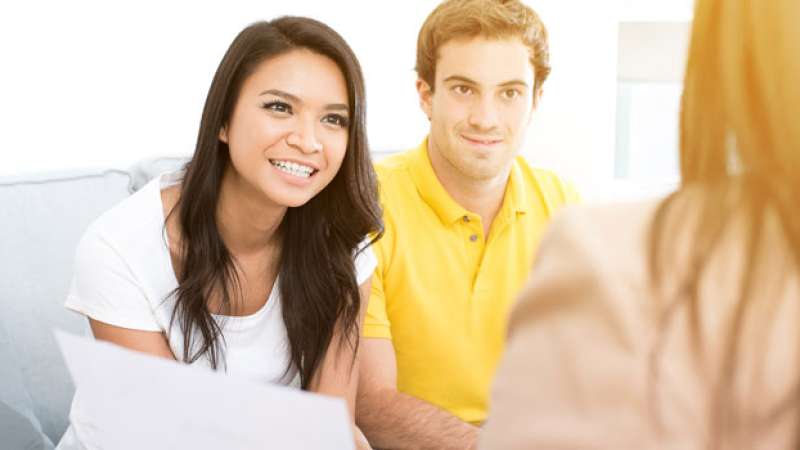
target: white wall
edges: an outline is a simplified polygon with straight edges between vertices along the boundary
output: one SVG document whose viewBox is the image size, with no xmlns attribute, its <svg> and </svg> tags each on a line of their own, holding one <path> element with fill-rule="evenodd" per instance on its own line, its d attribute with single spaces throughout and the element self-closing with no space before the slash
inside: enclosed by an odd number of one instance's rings
<svg viewBox="0 0 800 450">
<path fill-rule="evenodd" d="M 618 79 L 627 81 L 640 82 L 682 83 L 685 69 L 690 33 L 690 22 L 686 21 L 678 22 L 621 22 L 619 29 L 619 40 Z"/>
<path fill-rule="evenodd" d="M 105 165 L 125 166 L 141 158 L 159 155 L 184 155 L 192 153 L 201 111 L 214 71 L 231 40 L 247 23 L 286 14 L 309 15 L 329 23 L 346 38 L 362 61 L 368 86 L 369 135 L 376 149 L 401 149 L 418 143 L 425 125 L 414 100 L 414 49 L 416 28 L 435 1 L 383 2 L 296 0 L 291 2 L 257 1 L 199 2 L 113 1 L 95 2 L 67 1 L 0 3 L 0 53 L 3 57 L 0 81 L 0 127 L 4 138 L 0 146 L 0 175 Z M 350 11 L 357 6 L 368 17 L 384 17 L 392 20 L 361 21 Z"/>
<path fill-rule="evenodd" d="M 368 124 L 370 140 L 375 150 L 398 150 L 416 145 L 426 132 L 427 123 L 417 106 L 414 88 L 414 53 L 417 30 L 437 0 L 323 2 L 319 0 L 198 2 L 91 2 L 81 0 L 66 2 L 29 1 L 0 4 L 0 53 L 4 59 L 0 77 L 0 175 L 111 165 L 123 167 L 141 158 L 162 155 L 187 155 L 191 153 L 205 96 L 216 66 L 236 33 L 250 22 L 286 14 L 308 15 L 326 22 L 342 34 L 353 47 L 364 67 L 368 92 Z M 575 0 L 532 0 L 528 2 L 541 13 L 551 32 L 553 72 L 530 134 L 526 155 L 537 165 L 555 168 L 583 185 L 609 180 L 613 175 L 614 121 L 616 95 L 617 27 L 620 12 L 615 1 Z"/>
<path fill-rule="evenodd" d="M 614 145 L 617 73 L 618 19 L 619 11 L 611 1 L 580 0 L 535 0 L 529 2 L 540 14 L 550 33 L 552 73 L 544 86 L 543 98 L 529 132 L 526 156 L 536 165 L 551 168 L 571 178 L 585 192 L 611 180 L 614 172 Z"/>
<path fill-rule="evenodd" d="M 369 136 L 375 150 L 400 150 L 417 144 L 426 132 L 427 122 L 418 110 L 414 87 L 414 52 L 418 28 L 437 0 L 323 2 L 319 0 L 271 1 L 188 2 L 128 2 L 4 2 L 0 8 L 0 42 L 4 68 L 0 72 L 0 129 L 4 138 L 0 148 L 0 175 L 111 165 L 124 167 L 142 157 L 191 154 L 206 93 L 217 64 L 236 33 L 250 22 L 286 14 L 309 15 L 328 23 L 346 38 L 360 58 L 367 79 Z M 554 69 L 541 110 L 531 133 L 530 157 L 539 163 L 566 171 L 574 177 L 590 177 L 597 171 L 611 174 L 612 159 L 616 30 L 615 15 L 591 0 L 543 0 L 530 2 L 543 16 L 552 32 Z M 351 11 L 359 7 L 361 15 L 375 20 L 361 20 Z"/>
<path fill-rule="evenodd" d="M 620 15 L 619 19 L 624 22 L 685 22 L 690 20 L 693 16 L 693 12 L 695 0 L 620 0 L 621 4 Z"/>
</svg>

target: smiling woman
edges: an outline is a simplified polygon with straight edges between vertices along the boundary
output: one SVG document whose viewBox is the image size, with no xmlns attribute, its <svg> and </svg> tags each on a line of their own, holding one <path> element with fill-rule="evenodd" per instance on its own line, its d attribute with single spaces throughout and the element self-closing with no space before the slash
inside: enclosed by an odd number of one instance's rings
<svg viewBox="0 0 800 450">
<path fill-rule="evenodd" d="M 228 145 L 230 151 L 232 175 L 242 177 L 243 182 L 258 191 L 275 206 L 301 206 L 328 185 L 338 171 L 344 157 L 348 140 L 348 124 L 349 110 L 345 77 L 332 59 L 307 49 L 298 49 L 263 62 L 244 83 L 229 124 L 221 126 L 219 140 Z"/>
<path fill-rule="evenodd" d="M 284 384 L 346 398 L 352 415 L 357 378 L 359 330 L 375 261 L 366 235 L 380 236 L 382 229 L 375 182 L 364 130 L 365 102 L 361 69 L 351 49 L 337 33 L 322 23 L 308 18 L 287 17 L 251 25 L 236 37 L 218 68 L 207 97 L 194 156 L 183 171 L 163 174 L 98 219 L 86 232 L 77 250 L 76 267 L 67 307 L 88 316 L 95 337 L 158 356 L 206 366 L 265 382 Z M 59 448 L 80 448 L 93 429 L 91 411 L 83 411 L 78 391 L 71 416 L 73 424 Z M 369 445 L 357 439 L 360 448 Z"/>
</svg>

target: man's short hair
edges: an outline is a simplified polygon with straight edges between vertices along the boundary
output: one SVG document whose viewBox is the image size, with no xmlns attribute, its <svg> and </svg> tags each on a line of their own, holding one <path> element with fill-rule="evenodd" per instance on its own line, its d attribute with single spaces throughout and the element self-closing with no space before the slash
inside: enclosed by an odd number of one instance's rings
<svg viewBox="0 0 800 450">
<path fill-rule="evenodd" d="M 535 70 L 534 93 L 538 93 L 550 72 L 548 34 L 543 22 L 535 11 L 518 0 L 446 0 L 433 10 L 424 23 L 418 35 L 416 69 L 418 76 L 434 90 L 436 64 L 439 48 L 447 42 L 456 39 L 469 39 L 479 37 L 494 39 L 519 38 L 529 49 L 531 63 Z"/>
</svg>

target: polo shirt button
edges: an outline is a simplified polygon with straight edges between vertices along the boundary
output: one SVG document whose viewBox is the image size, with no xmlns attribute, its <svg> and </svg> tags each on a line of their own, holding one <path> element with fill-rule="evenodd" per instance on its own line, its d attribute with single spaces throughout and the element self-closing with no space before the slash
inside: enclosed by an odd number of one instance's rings
<svg viewBox="0 0 800 450">
<path fill-rule="evenodd" d="M 478 237 L 476 234 L 474 234 L 469 237 L 470 241 L 474 242 L 477 241 Z"/>
<path fill-rule="evenodd" d="M 470 222 L 470 221 L 469 217 L 465 215 L 462 219 L 464 223 L 466 223 Z"/>
</svg>

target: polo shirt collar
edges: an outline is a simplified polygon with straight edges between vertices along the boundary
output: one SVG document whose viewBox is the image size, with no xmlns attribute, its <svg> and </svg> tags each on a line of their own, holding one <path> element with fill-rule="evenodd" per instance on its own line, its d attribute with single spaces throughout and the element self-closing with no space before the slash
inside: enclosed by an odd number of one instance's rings
<svg viewBox="0 0 800 450">
<path fill-rule="evenodd" d="M 428 137 L 413 151 L 411 160 L 410 169 L 411 174 L 420 197 L 430 206 L 444 224 L 452 224 L 464 216 L 470 214 L 467 210 L 461 206 L 453 199 L 442 185 L 433 169 L 428 152 Z"/>
<path fill-rule="evenodd" d="M 524 185 L 525 184 L 521 166 L 516 157 L 512 165 L 509 181 L 509 185 L 507 189 L 503 207 L 505 207 L 507 202 L 511 210 L 514 212 L 523 214 L 529 212 L 530 204 L 528 197 L 528 193 Z"/>
<path fill-rule="evenodd" d="M 433 210 L 442 222 L 448 225 L 460 220 L 465 216 L 470 215 L 470 212 L 457 203 L 441 184 L 433 169 L 428 152 L 428 137 L 412 152 L 411 157 L 410 171 L 419 195 Z M 524 188 L 524 183 L 520 165 L 515 159 L 512 165 L 508 186 L 505 193 L 501 211 L 520 213 L 526 213 L 529 208 L 528 196 Z"/>
</svg>

